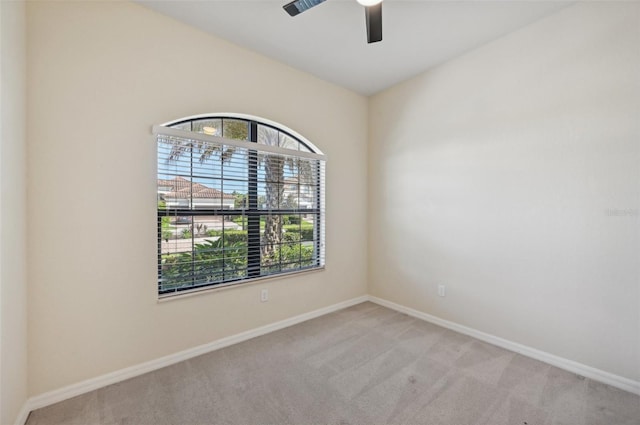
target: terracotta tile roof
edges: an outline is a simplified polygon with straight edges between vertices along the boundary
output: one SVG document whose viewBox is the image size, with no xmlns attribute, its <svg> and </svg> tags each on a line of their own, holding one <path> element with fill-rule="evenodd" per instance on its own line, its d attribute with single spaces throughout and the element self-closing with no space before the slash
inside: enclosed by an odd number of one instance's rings
<svg viewBox="0 0 640 425">
<path fill-rule="evenodd" d="M 234 195 L 221 192 L 220 190 L 208 187 L 199 183 L 191 181 L 182 177 L 178 177 L 169 180 L 161 179 L 156 180 L 159 187 L 170 187 L 172 190 L 163 196 L 167 199 L 188 199 L 192 197 L 195 198 L 215 198 L 234 199 Z"/>
</svg>

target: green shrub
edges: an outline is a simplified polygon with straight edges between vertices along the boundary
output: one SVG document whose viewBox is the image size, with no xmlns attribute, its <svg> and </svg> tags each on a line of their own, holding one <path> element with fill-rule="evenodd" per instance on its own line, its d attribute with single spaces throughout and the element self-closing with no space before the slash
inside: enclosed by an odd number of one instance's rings
<svg viewBox="0 0 640 425">
<path fill-rule="evenodd" d="M 194 251 L 176 254 L 163 254 L 162 259 L 162 290 L 219 282 L 234 277 L 241 278 L 246 277 L 247 259 L 247 247 L 245 242 L 231 243 L 221 238 L 216 240 L 207 240 L 194 246 Z M 298 243 L 289 243 L 281 245 L 279 259 L 273 259 L 263 258 L 262 269 L 264 273 L 282 270 L 293 270 L 313 265 L 313 246 L 302 245 Z M 227 231 L 232 237 L 246 238 L 246 234 L 239 231 Z"/>
<path fill-rule="evenodd" d="M 246 231 L 238 230 L 226 230 L 224 233 L 224 241 L 225 245 L 230 244 L 241 243 L 246 244 L 248 240 L 248 236 Z"/>
<path fill-rule="evenodd" d="M 313 240 L 314 233 L 314 229 L 313 225 L 305 222 L 301 225 L 286 225 L 282 227 L 285 231 L 285 241 L 288 233 L 295 233 L 299 234 L 299 240 L 307 240 L 305 241 Z"/>
<path fill-rule="evenodd" d="M 298 232 L 288 231 L 284 233 L 283 238 L 283 242 L 288 243 L 296 242 L 300 242 L 300 232 Z"/>
<path fill-rule="evenodd" d="M 313 246 L 302 246 L 298 244 L 286 244 L 281 247 L 281 259 L 282 263 L 286 263 L 295 262 L 302 260 L 307 260 L 313 258 Z"/>
<path fill-rule="evenodd" d="M 195 284 L 210 283 L 220 281 L 224 278 L 237 277 L 244 277 L 247 264 L 247 246 L 239 243 L 222 245 L 222 239 L 214 241 L 209 240 L 196 244 L 193 253 L 189 252 L 184 253 L 163 255 L 162 266 L 162 289 L 165 290 L 183 286 L 192 286 L 191 276 L 195 277 Z"/>
<path fill-rule="evenodd" d="M 224 241 L 225 245 L 229 244 L 238 243 L 247 243 L 248 237 L 246 231 L 238 230 L 224 230 Z M 220 230 L 209 230 L 206 232 L 206 236 L 211 237 L 223 237 L 223 232 Z"/>
<path fill-rule="evenodd" d="M 301 240 L 309 241 L 314 239 L 314 229 L 312 228 L 303 228 L 301 232 Z"/>
<path fill-rule="evenodd" d="M 285 225 L 299 225 L 301 221 L 300 216 L 296 215 L 291 215 L 287 216 L 284 216 L 283 223 Z"/>
</svg>

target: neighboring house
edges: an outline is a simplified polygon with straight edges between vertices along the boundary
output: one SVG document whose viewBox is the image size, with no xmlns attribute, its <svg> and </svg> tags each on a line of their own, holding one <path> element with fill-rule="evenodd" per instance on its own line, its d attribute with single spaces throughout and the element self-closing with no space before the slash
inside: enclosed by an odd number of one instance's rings
<svg viewBox="0 0 640 425">
<path fill-rule="evenodd" d="M 314 187 L 307 185 L 300 185 L 297 176 L 292 178 L 286 178 L 284 181 L 284 186 L 283 197 L 285 200 L 289 199 L 293 199 L 295 203 L 295 207 L 299 209 L 309 209 L 314 208 L 315 203 L 314 200 Z"/>
<path fill-rule="evenodd" d="M 167 180 L 161 179 L 157 179 L 158 193 L 159 200 L 165 200 L 167 208 L 212 208 L 233 209 L 235 200 L 234 195 L 225 193 L 217 189 L 211 188 L 202 184 L 181 177 Z M 192 200 L 192 205 L 189 204 Z"/>
</svg>

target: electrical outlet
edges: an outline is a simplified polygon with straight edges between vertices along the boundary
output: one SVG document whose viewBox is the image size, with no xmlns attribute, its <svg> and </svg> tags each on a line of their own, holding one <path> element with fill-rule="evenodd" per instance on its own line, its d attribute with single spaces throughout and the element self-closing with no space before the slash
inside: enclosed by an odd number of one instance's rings
<svg viewBox="0 0 640 425">
<path fill-rule="evenodd" d="M 269 298 L 269 296 L 268 289 L 262 289 L 260 295 L 260 301 L 263 302 L 267 302 Z"/>
<path fill-rule="evenodd" d="M 445 297 L 446 293 L 445 285 L 439 284 L 438 287 L 438 295 L 441 297 Z"/>
</svg>

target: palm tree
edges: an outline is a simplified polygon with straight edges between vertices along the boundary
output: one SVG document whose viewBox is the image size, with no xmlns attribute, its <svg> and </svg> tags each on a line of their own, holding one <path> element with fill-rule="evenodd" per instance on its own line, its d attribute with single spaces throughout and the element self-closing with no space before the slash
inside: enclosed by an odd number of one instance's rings
<svg viewBox="0 0 640 425">
<path fill-rule="evenodd" d="M 311 162 L 294 157 L 275 154 L 264 154 L 259 156 L 259 161 L 265 166 L 266 208 L 270 210 L 278 210 L 285 203 L 284 196 L 285 189 L 284 180 L 285 169 L 288 168 L 297 176 L 299 184 L 311 184 L 313 176 Z M 268 214 L 265 219 L 265 227 L 261 250 L 262 264 L 268 266 L 278 262 L 277 250 L 282 241 L 283 233 L 283 215 Z M 258 130 L 258 143 L 273 146 L 280 146 L 279 133 L 276 129 L 260 126 Z"/>
</svg>

